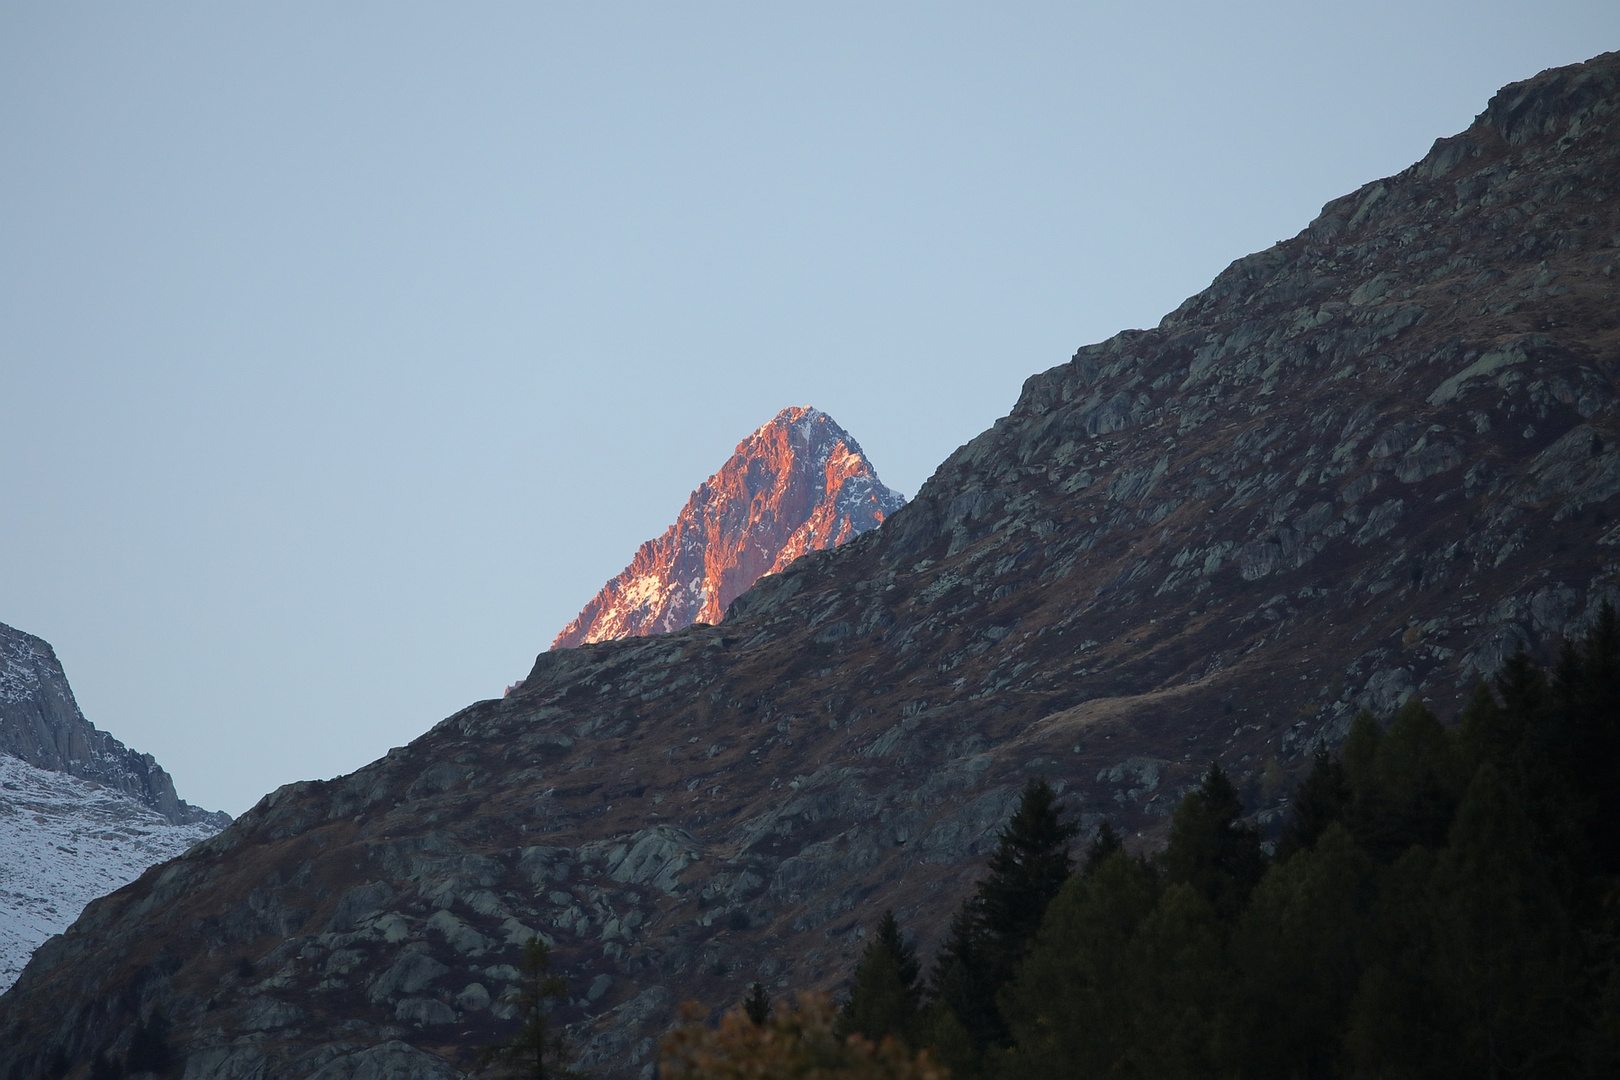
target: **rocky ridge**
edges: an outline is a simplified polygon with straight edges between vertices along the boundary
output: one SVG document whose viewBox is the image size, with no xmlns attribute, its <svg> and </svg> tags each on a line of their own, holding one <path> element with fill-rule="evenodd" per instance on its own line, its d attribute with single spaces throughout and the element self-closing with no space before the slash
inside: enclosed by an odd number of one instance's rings
<svg viewBox="0 0 1620 1080">
<path fill-rule="evenodd" d="M 81 713 L 60 663 L 49 642 L 0 623 L 0 752 L 41 769 L 67 774 L 124 792 L 176 824 L 211 822 L 216 830 L 231 821 L 227 814 L 202 810 L 178 799 L 171 776 L 150 755 L 131 750 L 113 736 L 96 728 Z"/>
<path fill-rule="evenodd" d="M 904 504 L 904 497 L 883 485 L 855 440 L 827 415 L 813 408 L 793 407 L 784 410 L 737 445 L 732 457 L 693 493 L 675 521 L 662 536 L 641 545 L 629 566 L 606 584 L 552 643 L 552 648 L 572 648 L 586 643 L 679 630 L 696 622 L 719 623 L 731 602 L 763 575 L 778 572 L 806 552 L 835 547 L 879 524 Z"/>
<path fill-rule="evenodd" d="M 1415 692 L 1444 715 L 1520 641 L 1543 656 L 1620 593 L 1620 424 L 1615 415 L 1620 329 L 1614 268 L 1620 248 L 1620 55 L 1610 54 L 1504 88 L 1463 135 L 1438 141 L 1421 163 L 1333 202 L 1298 236 L 1238 261 L 1154 329 L 1124 332 L 1027 381 L 1012 412 L 947 459 L 914 500 L 878 529 L 761 579 L 713 626 L 543 653 L 520 691 L 469 707 L 351 776 L 282 787 L 221 834 L 103 900 L 40 951 L 0 1006 L 0 1077 L 29 1077 L 61 1049 L 81 1077 L 97 1048 L 118 1049 L 155 1004 L 173 1019 L 187 1079 L 382 1076 L 457 1077 L 510 1021 L 516 944 L 537 931 L 553 942 L 574 999 L 563 1009 L 582 1068 L 650 1078 L 655 1042 L 680 998 L 735 1002 L 748 982 L 830 989 L 847 977 L 867 925 L 892 906 L 928 955 L 1027 777 L 1047 776 L 1087 827 L 1106 814 L 1141 846 L 1161 836 L 1169 809 L 1212 759 L 1222 762 L 1269 826 L 1317 742 L 1336 743 L 1357 708 L 1387 711 Z"/>
</svg>

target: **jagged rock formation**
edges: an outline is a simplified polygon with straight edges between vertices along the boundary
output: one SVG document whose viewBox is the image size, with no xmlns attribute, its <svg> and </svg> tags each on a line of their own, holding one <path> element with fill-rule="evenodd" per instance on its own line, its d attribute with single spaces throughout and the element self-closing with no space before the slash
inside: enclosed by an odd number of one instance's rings
<svg viewBox="0 0 1620 1080">
<path fill-rule="evenodd" d="M 780 571 L 804 553 L 837 546 L 881 523 L 904 504 L 904 497 L 883 485 L 853 438 L 830 417 L 814 408 L 788 407 L 741 442 L 730 459 L 693 493 L 673 524 L 661 537 L 642 544 L 629 566 L 609 582 L 555 638 L 551 648 L 572 648 L 586 643 L 679 630 L 696 622 L 719 623 L 728 605 L 762 575 Z"/>
<path fill-rule="evenodd" d="M 654 1043 L 680 998 L 736 1002 L 749 982 L 828 989 L 848 976 L 865 926 L 891 906 L 929 954 L 1027 777 L 1048 776 L 1088 827 L 1106 814 L 1141 846 L 1161 835 L 1169 808 L 1213 758 L 1224 763 L 1267 824 L 1318 740 L 1336 741 L 1359 706 L 1385 710 L 1417 692 L 1444 714 L 1519 640 L 1544 654 L 1620 591 L 1620 422 L 1615 409 L 1620 333 L 1614 269 L 1620 250 L 1620 54 L 1507 87 L 1469 129 L 1408 170 L 1333 202 L 1300 235 L 1235 264 L 1153 330 L 1125 332 L 1028 381 L 1012 414 L 949 457 L 914 500 L 878 529 L 763 578 L 730 606 L 724 625 L 543 653 L 520 691 L 466 709 L 350 777 L 281 788 L 220 835 L 91 907 L 69 932 L 44 946 L 0 1005 L 0 1078 L 33 1076 L 61 1049 L 82 1077 L 95 1050 L 125 1046 L 137 1019 L 158 1003 L 173 1020 L 189 1078 L 364 1076 L 386 1056 L 400 1076 L 453 1076 L 472 1065 L 472 1048 L 509 1029 L 516 944 L 534 931 L 550 937 L 574 999 L 564 1010 L 582 1066 L 621 1076 L 651 1076 Z"/>
<path fill-rule="evenodd" d="M 0 752 L 41 769 L 68 774 L 124 792 L 176 824 L 212 822 L 216 830 L 231 821 L 228 815 L 194 808 L 177 797 L 172 779 L 150 754 L 138 753 L 87 721 L 78 707 L 58 658 L 46 641 L 0 623 Z"/>
</svg>

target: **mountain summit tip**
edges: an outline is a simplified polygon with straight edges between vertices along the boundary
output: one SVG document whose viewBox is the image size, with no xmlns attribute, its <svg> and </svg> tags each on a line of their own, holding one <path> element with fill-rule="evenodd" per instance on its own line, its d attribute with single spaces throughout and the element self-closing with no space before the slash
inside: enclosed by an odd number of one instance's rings
<svg viewBox="0 0 1620 1080">
<path fill-rule="evenodd" d="M 674 631 L 696 622 L 721 623 L 728 605 L 763 575 L 779 571 L 805 552 L 834 547 L 874 527 L 904 504 L 904 497 L 882 484 L 857 442 L 827 414 L 811 407 L 788 407 L 739 443 L 730 459 L 692 494 L 674 523 L 659 538 L 643 543 L 628 566 L 607 584 L 557 636 L 551 648 L 570 648 L 592 642 Z"/>
</svg>

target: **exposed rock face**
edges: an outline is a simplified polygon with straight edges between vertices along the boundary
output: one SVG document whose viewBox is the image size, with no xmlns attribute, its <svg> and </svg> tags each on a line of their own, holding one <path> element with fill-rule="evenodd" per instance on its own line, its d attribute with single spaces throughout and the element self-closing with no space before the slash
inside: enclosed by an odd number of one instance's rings
<svg viewBox="0 0 1620 1080">
<path fill-rule="evenodd" d="M 1404 172 L 1334 202 L 1297 237 L 1237 262 L 1153 330 L 1125 332 L 1028 381 L 1013 412 L 949 458 L 914 500 L 879 529 L 764 578 L 730 606 L 724 625 L 543 653 L 520 691 L 458 712 L 413 743 L 342 779 L 283 787 L 221 834 L 91 907 L 68 933 L 42 947 L 0 1007 L 0 1078 L 35 1076 L 60 1048 L 81 1072 L 97 1048 L 125 1046 L 141 1010 L 163 1004 L 194 1079 L 358 1074 L 368 1053 L 425 1076 L 469 1069 L 474 1047 L 509 1029 L 518 943 L 533 931 L 551 939 L 574 1001 L 562 1010 L 582 1062 L 611 1075 L 651 1077 L 653 1044 L 678 1000 L 738 1001 L 748 983 L 830 989 L 845 979 L 877 914 L 892 906 L 929 954 L 1029 776 L 1050 777 L 1087 828 L 1106 814 L 1139 846 L 1156 842 L 1172 805 L 1213 758 L 1226 766 L 1267 825 L 1317 740 L 1338 741 L 1357 707 L 1387 710 L 1417 692 L 1444 715 L 1520 640 L 1544 654 L 1620 591 L 1620 424 L 1615 411 L 1620 325 L 1614 266 L 1620 259 L 1620 56 L 1610 55 L 1506 88 L 1471 128 Z"/>
<path fill-rule="evenodd" d="M 171 778 L 152 756 L 131 750 L 113 736 L 94 727 L 81 713 L 53 648 L 44 640 L 0 623 L 0 751 L 36 767 L 85 779 L 125 792 L 177 824 L 212 820 L 216 829 L 229 822 L 230 816 L 194 808 L 178 798 Z"/>
<path fill-rule="evenodd" d="M 778 572 L 806 552 L 835 547 L 881 523 L 904 504 L 904 497 L 883 485 L 855 440 L 827 415 L 813 408 L 789 407 L 741 442 L 725 465 L 694 492 L 676 520 L 661 537 L 643 543 L 629 566 L 605 586 L 555 639 L 551 648 L 572 648 L 587 643 L 680 630 L 696 622 L 719 623 L 731 602 L 764 574 Z"/>
</svg>

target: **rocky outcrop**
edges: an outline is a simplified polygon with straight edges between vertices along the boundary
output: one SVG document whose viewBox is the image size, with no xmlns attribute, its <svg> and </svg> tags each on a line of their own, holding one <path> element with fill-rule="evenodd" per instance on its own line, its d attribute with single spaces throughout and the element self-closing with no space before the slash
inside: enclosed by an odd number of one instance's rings
<svg viewBox="0 0 1620 1080">
<path fill-rule="evenodd" d="M 222 826 L 210 819 L 178 824 L 121 791 L 63 773 L 36 768 L 12 756 L 0 755 L 0 892 L 0 993 L 12 984 L 35 949 L 48 938 L 65 930 L 87 903 L 134 880 L 149 867 L 179 855 L 195 843 L 217 833 Z"/>
<path fill-rule="evenodd" d="M 150 755 L 137 753 L 89 723 L 80 712 L 61 666 L 49 643 L 0 623 L 0 851 L 6 854 L 0 862 L 0 991 L 11 985 L 38 944 L 67 927 L 90 900 L 129 883 L 151 865 L 170 859 L 229 824 L 230 816 L 194 808 L 177 797 L 171 778 Z"/>
<path fill-rule="evenodd" d="M 552 648 L 573 648 L 585 643 L 674 631 L 698 622 L 719 623 L 731 602 L 764 574 L 778 572 L 807 552 L 834 547 L 878 525 L 903 505 L 904 497 L 883 485 L 855 440 L 830 417 L 814 408 L 788 407 L 740 443 L 731 458 L 693 493 L 673 524 L 661 537 L 643 544 L 628 567 L 606 585 L 552 643 Z"/>
<path fill-rule="evenodd" d="M 177 824 L 211 822 L 216 829 L 229 822 L 230 816 L 194 808 L 178 798 L 171 778 L 150 754 L 138 753 L 90 723 L 80 711 L 59 661 L 48 642 L 0 623 L 0 752 L 39 768 L 96 782 L 130 795 Z"/>
<path fill-rule="evenodd" d="M 531 930 L 550 939 L 571 1000 L 557 1011 L 582 1061 L 606 1075 L 652 1076 L 651 1046 L 674 1001 L 737 1002 L 748 984 L 834 990 L 848 977 L 868 927 L 889 907 L 931 952 L 1028 777 L 1047 776 L 1085 828 L 1107 815 L 1138 849 L 1162 838 L 1169 810 L 1213 759 L 1231 772 L 1263 828 L 1273 827 L 1315 744 L 1340 740 L 1357 708 L 1390 709 L 1417 693 L 1444 715 L 1521 642 L 1544 658 L 1620 592 L 1620 325 L 1615 266 L 1620 257 L 1620 56 L 1610 55 L 1506 88 L 1466 133 L 1439 142 L 1420 164 L 1331 203 L 1299 236 L 1238 261 L 1154 329 L 1121 333 L 1028 380 L 1012 413 L 947 459 L 914 500 L 877 529 L 762 578 L 730 606 L 723 624 L 542 653 L 519 691 L 466 709 L 346 778 L 279 789 L 221 834 L 90 907 L 72 929 L 42 947 L 0 1007 L 0 1078 L 35 1076 L 60 1050 L 82 1077 L 93 1052 L 126 1046 L 137 1021 L 161 1004 L 198 1076 L 305 1076 L 415 1049 L 409 1069 L 469 1070 L 475 1047 L 510 1032 L 519 943 Z"/>
</svg>

